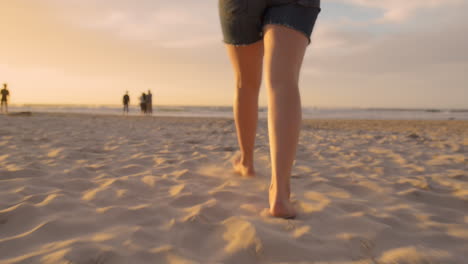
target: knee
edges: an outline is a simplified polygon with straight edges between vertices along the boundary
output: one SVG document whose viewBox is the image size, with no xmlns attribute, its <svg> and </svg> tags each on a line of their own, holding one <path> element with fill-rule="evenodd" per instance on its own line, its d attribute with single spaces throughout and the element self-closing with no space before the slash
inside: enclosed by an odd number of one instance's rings
<svg viewBox="0 0 468 264">
<path fill-rule="evenodd" d="M 260 87 L 262 79 L 262 73 L 260 72 L 251 72 L 245 70 L 236 72 L 235 76 L 236 88 L 239 89 L 247 89 L 247 88 L 251 89 L 255 88 Z"/>
<path fill-rule="evenodd" d="M 237 93 L 258 93 L 260 89 L 261 83 L 261 79 L 247 78 L 237 78 L 236 83 L 236 87 Z"/>
<path fill-rule="evenodd" d="M 271 77 L 273 78 L 268 78 L 266 81 L 266 86 L 267 88 L 269 93 L 274 94 L 288 94 L 286 95 L 294 94 L 299 92 L 299 86 L 297 81 L 293 79 L 285 78 L 279 78 Z"/>
</svg>

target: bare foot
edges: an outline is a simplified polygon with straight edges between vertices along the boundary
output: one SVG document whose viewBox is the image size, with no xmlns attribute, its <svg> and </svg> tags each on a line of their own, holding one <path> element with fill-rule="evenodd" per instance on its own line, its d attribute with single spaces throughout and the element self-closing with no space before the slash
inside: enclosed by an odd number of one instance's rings
<svg viewBox="0 0 468 264">
<path fill-rule="evenodd" d="M 289 191 L 286 195 L 282 195 L 285 197 L 281 197 L 270 185 L 269 197 L 270 205 L 270 214 L 275 217 L 287 219 L 291 219 L 295 218 L 297 214 L 295 209 L 292 203 L 290 202 L 289 197 Z"/>
<path fill-rule="evenodd" d="M 247 177 L 254 177 L 255 175 L 255 171 L 253 165 L 251 166 L 245 166 L 241 161 L 241 154 L 239 153 L 237 154 L 236 154 L 232 160 L 232 165 L 234 169 L 234 171 L 242 176 Z"/>
<path fill-rule="evenodd" d="M 295 218 L 297 214 L 292 203 L 289 201 L 284 201 L 280 202 L 275 202 L 274 204 L 270 205 L 270 214 L 275 217 L 287 219 L 293 219 Z"/>
</svg>

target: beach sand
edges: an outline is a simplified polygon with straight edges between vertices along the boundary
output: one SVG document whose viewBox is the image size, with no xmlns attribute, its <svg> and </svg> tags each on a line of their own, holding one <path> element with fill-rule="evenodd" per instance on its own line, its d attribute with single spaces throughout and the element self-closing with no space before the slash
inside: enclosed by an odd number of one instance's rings
<svg viewBox="0 0 468 264">
<path fill-rule="evenodd" d="M 232 174 L 230 159 L 237 150 L 234 123 L 228 119 L 190 118 L 155 118 L 33 113 L 33 116 L 0 116 L 0 263 L 120 264 L 125 263 L 236 263 L 423 264 L 468 264 L 468 121 L 390 121 L 310 120 L 304 122 L 297 158 L 292 178 L 293 198 L 300 215 L 294 220 L 273 219 L 264 210 L 268 206 L 269 162 L 267 128 L 265 120 L 260 120 L 256 152 L 257 178 L 245 179 Z"/>
</svg>

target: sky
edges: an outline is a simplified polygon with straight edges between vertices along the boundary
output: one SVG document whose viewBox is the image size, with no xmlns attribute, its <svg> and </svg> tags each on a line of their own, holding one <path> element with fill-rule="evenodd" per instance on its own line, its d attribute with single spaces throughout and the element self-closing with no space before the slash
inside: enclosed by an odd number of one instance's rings
<svg viewBox="0 0 468 264">
<path fill-rule="evenodd" d="M 21 104 L 120 104 L 123 93 L 128 90 L 134 104 L 142 92 L 152 89 L 156 105 L 232 105 L 234 90 L 234 77 L 223 44 L 217 9 L 218 0 L 174 0 L 0 0 L 0 83 L 9 83 L 12 103 Z M 303 105 L 322 107 L 443 108 L 468 108 L 468 31 L 467 0 L 322 0 L 322 11 L 317 22 L 304 62 L 300 83 Z M 263 86 L 259 104 L 266 105 L 266 92 Z"/>
</svg>

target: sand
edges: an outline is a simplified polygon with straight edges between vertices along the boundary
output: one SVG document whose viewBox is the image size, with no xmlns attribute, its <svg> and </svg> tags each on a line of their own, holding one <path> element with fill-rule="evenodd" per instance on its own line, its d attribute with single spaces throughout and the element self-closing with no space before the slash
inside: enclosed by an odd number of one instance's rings
<svg viewBox="0 0 468 264">
<path fill-rule="evenodd" d="M 269 182 L 269 160 L 266 122 L 262 120 L 259 126 L 256 153 L 257 179 L 240 178 L 232 173 L 229 161 L 237 149 L 233 120 L 223 119 L 119 117 L 63 114 L 34 114 L 30 116 L 0 116 L 0 263 L 54 263 L 79 264 L 162 263 L 237 263 L 422 264 L 466 264 L 468 255 L 468 121 L 363 121 L 317 120 L 305 121 L 292 180 L 293 197 L 300 216 L 294 220 L 273 219 L 265 212 Z"/>
</svg>

